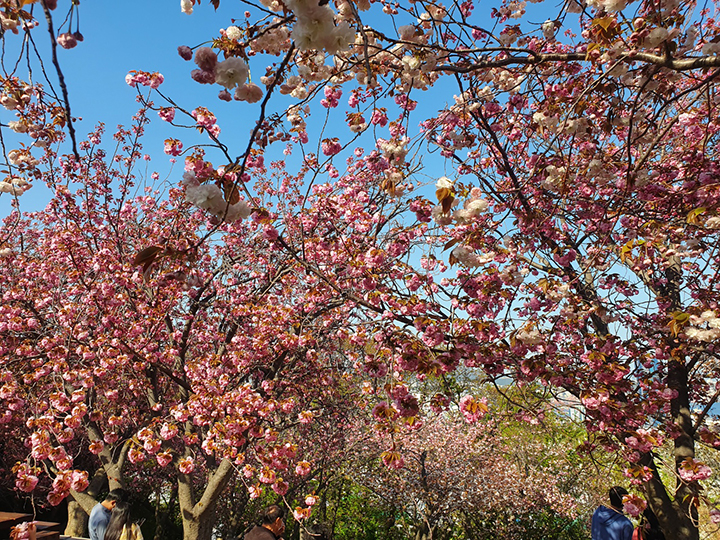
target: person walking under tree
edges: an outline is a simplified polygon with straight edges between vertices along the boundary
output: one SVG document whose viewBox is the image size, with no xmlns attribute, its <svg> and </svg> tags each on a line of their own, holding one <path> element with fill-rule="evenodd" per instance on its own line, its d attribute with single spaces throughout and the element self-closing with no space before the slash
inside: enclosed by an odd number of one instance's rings
<svg viewBox="0 0 720 540">
<path fill-rule="evenodd" d="M 105 499 L 94 506 L 90 514 L 88 524 L 90 540 L 104 540 L 105 532 L 111 517 L 111 513 L 115 506 L 119 502 L 125 502 L 127 498 L 127 492 L 120 487 L 109 492 Z"/>
<path fill-rule="evenodd" d="M 592 540 L 632 540 L 633 530 L 632 522 L 628 518 L 623 515 L 623 497 L 629 493 L 623 487 L 615 486 L 609 490 L 610 509 L 603 505 L 599 506 L 594 513 L 592 518 L 591 533 Z"/>
<path fill-rule="evenodd" d="M 112 510 L 110 522 L 108 524 L 105 533 L 104 540 L 143 540 L 143 536 L 139 525 L 131 520 L 130 504 L 126 502 L 118 502 Z"/>
<path fill-rule="evenodd" d="M 262 515 L 261 524 L 255 526 L 244 535 L 244 540 L 280 540 L 285 529 L 284 519 L 285 513 L 283 509 L 277 505 L 271 505 L 265 509 Z"/>
</svg>

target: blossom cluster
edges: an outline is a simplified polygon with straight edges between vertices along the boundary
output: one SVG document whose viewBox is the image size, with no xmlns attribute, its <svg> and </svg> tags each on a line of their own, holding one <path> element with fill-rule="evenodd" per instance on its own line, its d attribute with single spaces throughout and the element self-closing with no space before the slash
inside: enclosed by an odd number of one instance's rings
<svg viewBox="0 0 720 540">
<path fill-rule="evenodd" d="M 329 5 L 310 0 L 286 0 L 286 5 L 295 15 L 297 20 L 292 32 L 291 36 L 299 50 L 304 51 L 315 49 L 323 50 L 330 54 L 337 54 L 348 50 L 351 43 L 355 42 L 356 33 L 345 20 L 335 25 L 335 15 Z"/>
<path fill-rule="evenodd" d="M 219 84 L 225 88 L 218 94 L 221 100 L 229 101 L 233 99 L 230 91 L 234 90 L 234 95 L 234 99 L 251 103 L 257 102 L 262 98 L 263 92 L 255 83 L 248 82 L 249 68 L 245 60 L 232 55 L 219 62 L 217 53 L 209 47 L 200 47 L 194 54 L 194 60 L 198 68 L 190 73 L 193 80 L 202 84 Z M 184 59 L 189 60 L 193 58 L 193 52 L 189 47 L 183 46 L 178 48 L 179 53 Z"/>
<path fill-rule="evenodd" d="M 692 482 L 704 480 L 708 478 L 712 475 L 712 470 L 709 466 L 702 462 L 693 458 L 686 458 L 681 464 L 678 469 L 678 473 L 681 479 L 687 482 Z"/>
<path fill-rule="evenodd" d="M 698 316 L 692 314 L 689 319 L 690 325 L 684 330 L 687 337 L 691 339 L 703 342 L 712 342 L 720 338 L 720 319 L 714 310 L 706 310 Z"/>
<path fill-rule="evenodd" d="M 473 424 L 484 417 L 489 410 L 486 398 L 477 399 L 469 394 L 460 399 L 459 406 L 460 410 L 467 423 Z"/>
<path fill-rule="evenodd" d="M 185 194 L 186 200 L 192 204 L 209 212 L 219 218 L 229 222 L 245 219 L 250 215 L 251 209 L 248 203 L 244 200 L 231 204 L 226 201 L 223 193 L 219 186 L 215 183 L 208 183 L 202 184 L 197 180 L 196 176 L 193 172 L 189 171 L 183 174 L 183 183 L 186 187 Z"/>
</svg>

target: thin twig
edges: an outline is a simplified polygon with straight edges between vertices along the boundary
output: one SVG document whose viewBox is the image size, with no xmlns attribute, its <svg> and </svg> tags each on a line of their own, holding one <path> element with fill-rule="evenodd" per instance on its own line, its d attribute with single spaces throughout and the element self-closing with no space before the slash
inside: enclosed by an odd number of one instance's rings
<svg viewBox="0 0 720 540">
<path fill-rule="evenodd" d="M 43 0 L 42 5 L 45 15 L 51 40 L 52 56 L 52 61 L 57 73 L 59 82 L 63 96 L 65 107 L 65 114 L 68 127 L 68 132 L 71 140 L 73 153 L 77 162 L 81 161 L 77 147 L 75 131 L 72 121 L 68 92 L 63 73 L 60 67 L 57 55 L 57 43 L 53 26 L 52 17 L 49 10 L 46 5 L 45 1 Z"/>
</svg>

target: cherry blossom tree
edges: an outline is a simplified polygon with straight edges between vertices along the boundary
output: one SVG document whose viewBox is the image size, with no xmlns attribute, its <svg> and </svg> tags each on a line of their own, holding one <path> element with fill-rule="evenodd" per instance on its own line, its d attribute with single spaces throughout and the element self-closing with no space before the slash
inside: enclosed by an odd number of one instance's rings
<svg viewBox="0 0 720 540">
<path fill-rule="evenodd" d="M 511 439 L 502 437 L 494 419 L 471 425 L 461 419 L 444 416 L 414 429 L 368 437 L 374 431 L 368 428 L 357 434 L 362 448 L 357 450 L 358 464 L 351 464 L 351 477 L 394 508 L 398 508 L 409 519 L 410 537 L 420 540 L 432 538 L 449 538 L 454 528 L 462 531 L 468 523 L 486 520 L 493 522 L 496 537 L 525 537 L 522 518 L 549 510 L 571 521 L 576 515 L 575 497 L 558 489 L 565 472 L 561 463 L 563 447 L 544 447 L 535 440 L 527 439 L 522 442 L 535 449 L 535 463 L 531 468 L 516 458 Z M 381 457 L 389 463 L 390 467 L 377 467 Z M 469 529 L 466 537 L 474 537 Z M 390 445 L 395 450 L 385 451 Z"/>
<path fill-rule="evenodd" d="M 366 395 L 384 403 L 387 420 L 407 423 L 425 410 L 409 384 L 413 377 L 440 380 L 463 365 L 492 380 L 536 381 L 572 395 L 588 421 L 589 445 L 622 453 L 630 480 L 642 486 L 668 537 L 698 539 L 697 513 L 711 469 L 696 457 L 696 444 L 720 447 L 713 417 L 719 393 L 715 343 L 719 326 L 716 246 L 718 227 L 716 78 L 720 64 L 715 6 L 674 1 L 570 0 L 558 6 L 504 0 L 489 11 L 474 3 L 265 0 L 238 4 L 246 18 L 220 22 L 225 28 L 206 46 L 192 48 L 180 43 L 179 54 L 190 62 L 187 83 L 213 89 L 221 100 L 237 100 L 238 115 L 254 114 L 257 119 L 246 142 L 222 140 L 223 119 L 212 112 L 213 102 L 182 104 L 163 94 L 161 74 L 134 71 L 126 78 L 147 108 L 178 128 L 178 137 L 165 142 L 166 153 L 184 157 L 186 173 L 174 186 L 175 206 L 157 224 L 168 230 L 132 247 L 151 277 L 159 264 L 206 276 L 224 261 L 254 261 L 243 269 L 254 288 L 244 296 L 262 297 L 262 310 L 235 308 L 226 324 L 235 331 L 204 340 L 221 359 L 247 317 L 255 320 L 251 336 L 276 332 L 278 313 L 338 329 L 327 345 L 367 377 Z M 1 103 L 19 117 L 6 127 L 32 144 L 6 150 L 8 172 L 0 191 L 18 197 L 35 177 L 53 183 L 63 165 L 37 153 L 69 136 L 76 163 L 81 162 L 64 84 L 58 97 L 13 75 L 4 77 Z M 56 46 L 81 46 L 73 32 L 57 36 L 52 28 L 54 1 L 2 4 L 5 39 L 36 34 L 36 12 L 49 24 L 57 76 L 63 82 Z M 452 388 L 442 388 L 428 406 L 440 407 L 456 397 L 466 417 L 476 421 L 484 406 L 477 396 L 452 396 Z M 193 299 L 202 318 L 221 326 L 215 281 Z M 244 453 L 246 441 L 210 432 L 216 457 Z M 217 410 L 205 404 L 177 410 L 181 420 L 208 426 Z M 15 213 L 2 236 L 3 250 L 17 253 L 23 219 Z M 200 210 L 179 236 L 169 230 L 180 218 L 183 198 Z M 664 444 L 671 446 L 669 483 L 658 470 Z M 275 347 L 262 356 L 266 366 L 293 356 Z M 201 148 L 182 126 L 209 138 Z M 212 9 L 183 0 L 181 10 Z M 285 288 L 279 293 L 265 292 L 263 283 Z M 308 380 L 301 377 L 291 384 L 297 393 Z M 211 293 L 213 308 L 206 316 L 204 300 Z M 232 296 L 223 306 L 248 305 Z M 204 366 L 188 376 L 193 381 L 208 369 Z M 323 319 L 330 305 L 334 323 Z"/>
<path fill-rule="evenodd" d="M 337 428 L 344 426 L 340 406 L 330 406 L 353 395 L 345 382 L 347 362 L 338 345 L 347 316 L 330 291 L 290 270 L 294 260 L 274 244 L 259 219 L 222 226 L 223 244 L 198 236 L 206 224 L 206 215 L 186 203 L 179 189 L 172 188 L 161 202 L 157 192 L 137 193 L 132 167 L 142 156 L 138 140 L 146 118 L 141 110 L 133 128 L 116 133 L 117 151 L 110 155 L 100 148 L 100 130 L 78 146 L 82 158 L 57 157 L 62 178 L 47 179 L 57 192 L 44 212 L 7 217 L 8 238 L 2 259 L 0 349 L 4 422 L 22 425 L 14 434 L 26 438 L 27 454 L 16 468 L 16 487 L 31 492 L 43 478 L 49 478 L 48 502 L 55 505 L 70 494 L 87 511 L 97 501 L 83 493 L 95 475 L 98 493 L 104 478 L 111 488 L 123 485 L 128 464 L 151 465 L 158 474 L 171 465 L 176 469 L 178 497 L 186 538 L 210 538 L 217 499 L 237 473 L 253 495 L 264 488 L 284 496 L 295 477 L 301 478 L 313 468 L 298 452 L 297 427 L 332 413 Z M 96 456 L 94 468 L 76 466 L 80 451 Z M 326 444 L 338 443 L 326 432 Z"/>
</svg>

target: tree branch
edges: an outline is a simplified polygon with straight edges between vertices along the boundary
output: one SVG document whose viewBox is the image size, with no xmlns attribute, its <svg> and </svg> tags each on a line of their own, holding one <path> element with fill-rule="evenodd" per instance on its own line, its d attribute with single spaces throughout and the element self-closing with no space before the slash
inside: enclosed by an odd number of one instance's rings
<svg viewBox="0 0 720 540">
<path fill-rule="evenodd" d="M 68 92 L 63 72 L 60 67 L 57 55 L 57 44 L 53 24 L 52 17 L 48 8 L 44 0 L 42 0 L 42 6 L 48 26 L 48 30 L 51 38 L 52 62 L 56 70 L 63 97 L 65 108 L 65 114 L 68 127 L 68 132 L 71 140 L 73 153 L 77 162 L 81 161 L 77 147 L 75 131 L 72 121 Z"/>
</svg>

